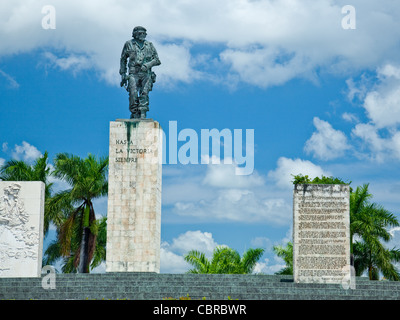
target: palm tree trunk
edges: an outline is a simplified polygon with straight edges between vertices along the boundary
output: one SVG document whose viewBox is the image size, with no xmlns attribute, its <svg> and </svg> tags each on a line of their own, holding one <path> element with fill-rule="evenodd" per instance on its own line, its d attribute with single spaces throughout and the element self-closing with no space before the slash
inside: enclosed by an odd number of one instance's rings
<svg viewBox="0 0 400 320">
<path fill-rule="evenodd" d="M 88 267 L 88 253 L 89 237 L 90 231 L 89 226 L 90 206 L 86 203 L 83 208 L 82 215 L 82 235 L 80 247 L 79 259 L 78 272 L 81 273 L 87 273 L 89 272 Z"/>
<path fill-rule="evenodd" d="M 372 277 L 372 268 L 371 264 L 368 268 L 369 280 L 373 280 Z"/>
<path fill-rule="evenodd" d="M 82 239 L 80 249 L 80 256 L 78 270 L 79 273 L 89 273 L 88 252 L 88 247 L 90 230 L 87 226 L 83 228 Z"/>
<path fill-rule="evenodd" d="M 88 201 L 87 207 L 88 209 L 88 215 L 87 219 L 88 221 L 84 223 L 83 227 L 83 231 L 81 244 L 80 251 L 80 259 L 78 269 L 78 273 L 89 273 L 89 268 L 91 260 L 92 260 L 95 249 L 96 243 L 96 236 L 91 232 L 90 227 L 95 221 L 95 214 L 93 205 L 91 201 Z M 84 224 L 87 223 L 87 225 Z"/>
<path fill-rule="evenodd" d="M 373 276 L 372 269 L 373 271 L 372 258 L 372 254 L 371 249 L 369 253 L 370 260 L 368 269 L 369 271 L 369 280 L 373 280 Z"/>
<path fill-rule="evenodd" d="M 350 265 L 354 267 L 354 260 L 353 245 L 353 236 L 354 235 L 350 234 Z"/>
</svg>

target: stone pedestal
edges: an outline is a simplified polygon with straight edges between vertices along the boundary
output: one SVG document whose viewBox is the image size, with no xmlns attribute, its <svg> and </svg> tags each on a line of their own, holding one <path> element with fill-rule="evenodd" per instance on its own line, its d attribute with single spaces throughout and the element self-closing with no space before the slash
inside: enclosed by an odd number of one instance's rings
<svg viewBox="0 0 400 320">
<path fill-rule="evenodd" d="M 42 265 L 43 235 L 44 204 L 45 196 L 45 184 L 42 182 L 19 182 L 0 181 L 0 277 L 40 277 Z"/>
<path fill-rule="evenodd" d="M 293 206 L 293 262 L 294 282 L 310 283 L 314 282 L 321 283 L 342 283 L 350 279 L 350 228 L 349 205 L 349 185 L 344 185 L 297 184 L 294 189 Z"/>
<path fill-rule="evenodd" d="M 158 122 L 151 119 L 137 120 L 118 120 L 110 123 L 109 162 L 109 180 L 107 226 L 107 243 L 106 272 L 159 272 L 160 267 L 161 215 L 162 148 L 162 131 Z"/>
</svg>

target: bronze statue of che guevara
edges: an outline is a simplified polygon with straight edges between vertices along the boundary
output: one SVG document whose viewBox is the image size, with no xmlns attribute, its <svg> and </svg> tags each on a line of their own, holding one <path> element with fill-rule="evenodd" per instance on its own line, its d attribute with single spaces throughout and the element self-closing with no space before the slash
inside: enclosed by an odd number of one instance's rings
<svg viewBox="0 0 400 320">
<path fill-rule="evenodd" d="M 145 27 L 138 26 L 133 29 L 132 35 L 133 39 L 127 41 L 123 48 L 120 61 L 121 86 L 124 86 L 129 93 L 129 107 L 131 114 L 130 119 L 142 119 L 146 118 L 146 113 L 149 109 L 149 92 L 152 90 L 153 84 L 156 80 L 156 76 L 151 67 L 157 66 L 161 64 L 156 50 L 153 44 L 145 39 L 147 34 Z"/>
</svg>

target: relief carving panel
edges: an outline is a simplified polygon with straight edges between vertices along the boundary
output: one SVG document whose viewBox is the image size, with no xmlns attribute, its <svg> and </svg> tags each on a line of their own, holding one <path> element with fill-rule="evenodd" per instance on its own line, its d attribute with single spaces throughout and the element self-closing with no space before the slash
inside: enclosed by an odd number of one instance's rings
<svg viewBox="0 0 400 320">
<path fill-rule="evenodd" d="M 43 232 L 43 218 L 44 186 L 43 182 L 0 182 L 0 277 L 21 277 L 40 276 L 40 272 L 42 256 Z"/>
</svg>

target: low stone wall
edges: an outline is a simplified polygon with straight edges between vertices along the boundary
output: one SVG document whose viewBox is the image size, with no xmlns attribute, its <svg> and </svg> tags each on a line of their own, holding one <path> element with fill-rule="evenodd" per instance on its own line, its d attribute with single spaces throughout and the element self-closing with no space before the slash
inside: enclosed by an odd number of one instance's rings
<svg viewBox="0 0 400 320">
<path fill-rule="evenodd" d="M 26 300 L 33 299 L 43 300 L 54 299 L 58 300 L 75 299 L 79 300 L 94 299 L 161 300 L 167 298 L 189 297 L 193 299 L 222 300 L 232 299 L 247 300 L 335 300 L 400 299 L 400 283 L 389 281 L 370 281 L 363 278 L 356 278 L 356 289 L 344 289 L 340 284 L 314 284 L 295 283 L 292 276 L 262 275 L 211 275 L 177 274 L 129 273 L 108 273 L 104 274 L 55 274 L 55 288 L 51 290 L 51 284 L 45 276 L 41 278 L 0 278 L 0 299 L 7 299 Z"/>
</svg>

